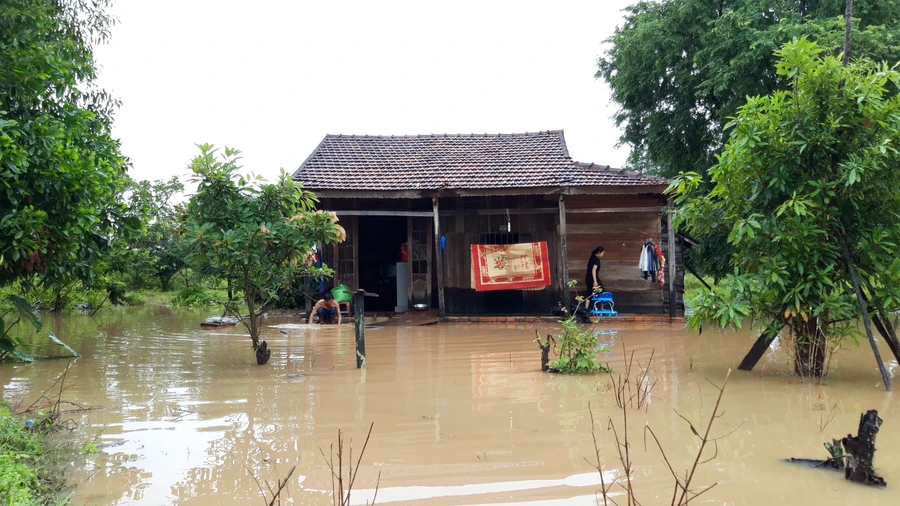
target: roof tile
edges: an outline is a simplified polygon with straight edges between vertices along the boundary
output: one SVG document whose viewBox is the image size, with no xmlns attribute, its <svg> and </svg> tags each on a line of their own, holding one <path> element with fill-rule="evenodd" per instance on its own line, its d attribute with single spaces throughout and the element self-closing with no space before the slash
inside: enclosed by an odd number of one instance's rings
<svg viewBox="0 0 900 506">
<path fill-rule="evenodd" d="M 597 165 L 575 162 L 569 158 L 562 130 L 532 133 L 508 134 L 455 134 L 400 136 L 363 136 L 327 135 L 292 177 L 311 190 L 379 190 L 383 191 L 520 188 L 582 186 L 658 185 L 667 183 L 665 179 Z"/>
</svg>

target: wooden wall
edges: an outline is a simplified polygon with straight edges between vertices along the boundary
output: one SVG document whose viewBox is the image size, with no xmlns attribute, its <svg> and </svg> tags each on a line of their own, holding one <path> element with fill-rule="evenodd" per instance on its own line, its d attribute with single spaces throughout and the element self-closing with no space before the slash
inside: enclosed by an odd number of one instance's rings
<svg viewBox="0 0 900 506">
<path fill-rule="evenodd" d="M 601 263 L 600 278 L 606 291 L 612 291 L 618 311 L 650 314 L 663 313 L 665 309 L 662 286 L 657 283 L 642 279 L 638 266 L 642 247 L 648 238 L 652 238 L 658 245 L 662 244 L 662 213 L 660 207 L 666 204 L 664 200 L 636 195 L 609 196 L 605 195 L 565 195 L 567 231 L 567 248 L 569 279 L 578 281 L 570 293 L 571 299 L 586 292 L 585 280 L 586 266 L 592 251 L 598 246 L 603 246 L 606 251 Z M 571 212 L 578 209 L 599 208 L 630 208 L 655 208 L 653 211 L 616 212 L 585 214 Z M 666 251 L 661 247 L 665 256 Z"/>
<path fill-rule="evenodd" d="M 447 315 L 512 314 L 547 315 L 561 299 L 558 224 L 558 195 L 543 196 L 463 197 L 439 199 L 441 211 L 504 210 L 543 208 L 553 212 L 542 214 L 509 214 L 510 233 L 506 233 L 507 217 L 503 215 L 441 216 L 440 221 L 441 233 L 447 238 L 443 255 L 445 306 Z M 598 245 L 607 249 L 602 261 L 601 278 L 606 289 L 614 294 L 619 312 L 649 314 L 668 314 L 668 292 L 660 284 L 642 279 L 638 264 L 641 247 L 651 237 L 669 260 L 662 207 L 667 203 L 657 195 L 566 195 L 567 249 L 568 278 L 578 283 L 568 291 L 570 303 L 585 292 L 585 269 L 591 251 Z M 471 286 L 471 245 L 482 242 L 486 234 L 507 234 L 519 242 L 547 241 L 551 262 L 552 284 L 544 289 L 527 291 L 477 292 Z M 329 199 L 322 202 L 324 209 L 342 210 L 431 210 L 431 199 Z M 683 246 L 680 238 L 677 242 L 676 308 L 679 315 L 683 310 Z M 635 208 L 634 211 L 579 213 L 578 209 L 605 209 Z M 432 306 L 437 307 L 437 275 L 432 269 Z M 428 264 L 435 267 L 435 254 L 432 250 Z M 352 225 L 354 221 L 348 215 L 341 223 Z M 431 218 L 412 218 L 430 222 Z"/>
<path fill-rule="evenodd" d="M 535 214 L 529 215 L 509 214 L 509 232 L 507 232 L 507 217 L 503 215 L 479 216 L 445 216 L 440 219 L 441 233 L 447 238 L 443 258 L 446 314 L 453 315 L 501 314 L 505 315 L 522 314 L 548 315 L 559 299 L 555 260 L 558 256 L 558 238 L 555 214 Z M 546 241 L 551 262 L 551 285 L 539 290 L 484 292 L 476 292 L 471 285 L 471 244 L 480 244 L 487 234 L 492 234 L 494 239 L 513 239 L 517 242 L 535 242 Z M 508 196 L 504 197 L 459 198 L 444 198 L 440 200 L 441 210 L 510 209 L 549 207 L 542 197 Z"/>
</svg>

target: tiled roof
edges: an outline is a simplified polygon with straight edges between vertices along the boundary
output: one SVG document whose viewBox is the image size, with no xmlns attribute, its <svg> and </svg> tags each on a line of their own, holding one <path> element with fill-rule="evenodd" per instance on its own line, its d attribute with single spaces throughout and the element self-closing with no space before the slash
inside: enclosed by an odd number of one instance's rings
<svg viewBox="0 0 900 506">
<path fill-rule="evenodd" d="M 294 179 L 301 182 L 308 190 L 349 190 L 388 191 L 517 188 L 624 185 L 665 185 L 665 180 L 607 167 L 574 162 L 569 158 L 562 130 L 533 133 L 507 134 L 462 134 L 399 136 L 362 136 L 328 135 L 293 175 Z"/>
<path fill-rule="evenodd" d="M 671 182 L 662 177 L 643 174 L 637 172 L 600 165 L 592 163 L 572 162 L 573 168 L 570 173 L 569 186 L 620 185 L 665 185 Z"/>
</svg>

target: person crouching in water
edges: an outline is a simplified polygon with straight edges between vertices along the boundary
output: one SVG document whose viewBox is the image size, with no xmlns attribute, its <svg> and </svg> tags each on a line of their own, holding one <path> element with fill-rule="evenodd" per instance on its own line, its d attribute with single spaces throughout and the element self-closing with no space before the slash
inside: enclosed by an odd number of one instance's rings
<svg viewBox="0 0 900 506">
<path fill-rule="evenodd" d="M 317 317 L 320 324 L 326 323 L 330 324 L 334 322 L 336 316 L 336 323 L 340 325 L 342 323 L 340 307 L 339 303 L 335 301 L 332 293 L 326 292 L 321 300 L 318 301 L 311 311 L 308 324 L 312 324 L 315 317 Z"/>
</svg>

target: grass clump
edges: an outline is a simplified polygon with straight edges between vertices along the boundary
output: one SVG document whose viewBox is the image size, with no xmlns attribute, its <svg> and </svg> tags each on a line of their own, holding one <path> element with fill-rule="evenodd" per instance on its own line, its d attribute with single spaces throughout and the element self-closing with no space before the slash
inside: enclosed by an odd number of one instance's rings
<svg viewBox="0 0 900 506">
<path fill-rule="evenodd" d="M 0 403 L 0 504 L 9 505 L 28 506 L 64 504 L 57 495 L 65 488 L 65 476 L 64 467 L 67 453 L 58 447 L 51 447 L 49 440 L 49 424 L 28 421 L 11 413 L 8 406 Z"/>
<path fill-rule="evenodd" d="M 195 286 L 191 286 L 181 290 L 173 297 L 171 302 L 173 306 L 186 307 L 196 307 L 209 306 L 221 304 L 221 301 L 213 294 L 204 291 L 201 287 Z"/>
</svg>

